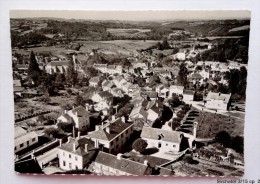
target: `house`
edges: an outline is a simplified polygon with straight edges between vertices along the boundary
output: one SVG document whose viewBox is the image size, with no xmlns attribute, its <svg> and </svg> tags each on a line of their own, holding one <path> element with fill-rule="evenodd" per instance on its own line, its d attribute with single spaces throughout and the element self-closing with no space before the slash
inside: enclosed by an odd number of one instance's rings
<svg viewBox="0 0 260 184">
<path fill-rule="evenodd" d="M 156 87 L 156 92 L 158 93 L 158 97 L 167 98 L 169 97 L 169 92 L 170 92 L 168 88 L 161 84 L 160 85 Z"/>
<path fill-rule="evenodd" d="M 120 89 L 115 87 L 116 88 L 112 88 L 110 92 L 111 92 L 111 94 L 115 97 L 120 97 L 120 98 L 124 96 L 124 92 Z"/>
<path fill-rule="evenodd" d="M 98 102 L 105 101 L 111 101 L 113 97 L 113 95 L 107 91 L 101 91 L 103 92 L 96 93 L 93 95 L 91 99 L 95 102 L 100 103 Z"/>
<path fill-rule="evenodd" d="M 90 132 L 86 137 L 90 138 L 94 141 L 98 141 L 103 147 L 103 151 L 110 153 L 116 153 L 120 150 L 121 146 L 125 144 L 126 142 L 130 137 L 133 132 L 133 123 L 126 122 L 124 117 L 115 119 L 114 115 L 113 117 L 112 115 L 112 120 L 104 125 L 103 123 L 101 126 L 96 125 L 96 131 Z"/>
<path fill-rule="evenodd" d="M 158 95 L 156 91 L 145 91 L 144 93 L 143 91 L 141 95 L 145 98 L 151 100 L 156 100 L 158 96 Z"/>
<path fill-rule="evenodd" d="M 130 87 L 131 89 L 132 83 L 126 82 L 122 84 L 121 83 L 121 88 L 127 95 L 129 92 Z"/>
<path fill-rule="evenodd" d="M 91 139 L 83 138 L 76 138 L 68 137 L 68 141 L 64 144 L 60 144 L 58 148 L 59 167 L 64 170 L 76 170 L 80 169 L 81 170 L 85 168 L 94 158 L 99 148 L 99 146 L 95 141 L 94 143 Z"/>
<path fill-rule="evenodd" d="M 185 60 L 186 58 L 186 52 L 179 52 L 173 55 L 170 56 L 175 60 L 177 59 L 180 60 Z"/>
<path fill-rule="evenodd" d="M 198 81 L 201 85 L 203 82 L 203 77 L 198 73 L 193 73 L 190 77 L 191 82 L 194 84 L 196 84 Z"/>
<path fill-rule="evenodd" d="M 169 98 L 173 97 L 172 96 L 173 93 L 174 95 L 174 93 L 178 95 L 183 95 L 184 90 L 184 86 L 171 85 L 169 91 Z"/>
<path fill-rule="evenodd" d="M 106 91 L 111 92 L 111 89 L 114 84 L 111 82 L 107 80 L 104 80 L 102 83 L 102 87 L 103 91 Z"/>
<path fill-rule="evenodd" d="M 94 68 L 102 72 L 103 73 L 107 73 L 107 64 L 95 64 L 94 62 L 93 66 Z"/>
<path fill-rule="evenodd" d="M 184 90 L 183 95 L 183 101 L 193 101 L 194 100 L 195 92 L 196 91 L 190 90 Z"/>
<path fill-rule="evenodd" d="M 50 74 L 57 73 L 66 73 L 69 66 L 69 61 L 51 61 L 51 62 L 47 64 L 45 68 L 46 72 Z"/>
<path fill-rule="evenodd" d="M 22 87 L 21 82 L 20 80 L 13 80 L 13 88 L 14 94 L 19 95 L 17 96 L 22 96 L 22 92 L 24 91 L 24 87 Z"/>
<path fill-rule="evenodd" d="M 138 176 L 147 175 L 151 175 L 152 173 L 152 169 L 148 166 L 148 162 L 146 160 L 142 163 L 136 162 L 129 159 L 124 158 L 122 154 L 113 155 L 111 154 L 100 151 L 97 156 L 90 169 L 93 173 L 97 174 L 117 176 L 122 175 L 131 175 Z"/>
<path fill-rule="evenodd" d="M 118 74 L 122 74 L 123 67 L 120 65 L 108 65 L 107 68 L 107 73 L 111 74 L 109 75 Z"/>
<path fill-rule="evenodd" d="M 147 119 L 148 121 L 153 122 L 160 116 L 161 111 L 161 107 L 159 107 L 159 102 L 157 100 L 153 100 L 148 102 L 146 107 L 145 110 L 146 110 L 148 114 Z"/>
<path fill-rule="evenodd" d="M 90 124 L 89 117 L 89 113 L 86 108 L 83 107 L 83 106 L 79 106 L 74 108 L 73 109 L 68 111 L 66 109 L 64 112 L 61 116 L 57 118 L 57 124 L 61 122 L 68 123 L 74 123 L 76 129 L 81 132 L 89 128 Z"/>
<path fill-rule="evenodd" d="M 231 104 L 231 93 L 229 94 L 225 94 L 219 93 L 209 92 L 205 100 L 206 100 L 205 106 L 210 109 L 223 110 L 228 110 Z"/>
<path fill-rule="evenodd" d="M 208 79 L 210 78 L 210 74 L 208 70 L 203 69 L 203 70 L 198 73 L 203 77 L 201 78 L 205 79 L 203 80 Z"/>
<path fill-rule="evenodd" d="M 37 143 L 38 143 L 38 135 L 37 133 L 33 131 L 31 132 L 27 132 L 26 130 L 19 126 L 16 126 L 15 129 L 15 144 L 14 149 L 15 153 L 16 153 L 29 147 Z"/>
<path fill-rule="evenodd" d="M 181 147 L 180 146 L 182 142 L 183 137 L 183 133 L 176 131 L 172 131 L 154 128 L 148 127 L 143 127 L 142 133 L 141 134 L 141 138 L 145 140 L 150 148 L 154 147 L 159 149 L 160 151 L 167 152 L 179 152 Z"/>
<path fill-rule="evenodd" d="M 97 87 L 100 79 L 99 77 L 94 77 L 90 78 L 89 82 L 89 86 L 96 87 Z"/>
<path fill-rule="evenodd" d="M 148 114 L 145 110 L 143 106 L 138 106 L 140 107 L 134 107 L 131 112 L 129 116 L 129 118 L 133 121 L 135 119 L 140 119 L 140 118 L 144 120 L 145 121 L 147 120 Z"/>
</svg>

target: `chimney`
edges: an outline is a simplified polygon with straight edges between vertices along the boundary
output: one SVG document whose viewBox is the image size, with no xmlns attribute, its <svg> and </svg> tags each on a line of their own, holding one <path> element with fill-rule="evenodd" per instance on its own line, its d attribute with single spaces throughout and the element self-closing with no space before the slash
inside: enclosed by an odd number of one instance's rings
<svg viewBox="0 0 260 184">
<path fill-rule="evenodd" d="M 67 110 L 64 110 L 64 114 L 67 114 Z"/>
<path fill-rule="evenodd" d="M 219 93 L 219 97 L 221 95 L 220 91 Z"/>
<path fill-rule="evenodd" d="M 106 128 L 106 131 L 109 135 L 110 133 L 110 129 L 108 125 Z"/>
<path fill-rule="evenodd" d="M 116 120 L 115 119 L 115 115 L 112 115 L 112 121 Z"/>
<path fill-rule="evenodd" d="M 78 138 L 80 138 L 80 132 L 78 130 Z"/>
<path fill-rule="evenodd" d="M 85 151 L 87 154 L 88 150 L 88 144 L 85 144 Z"/>
<path fill-rule="evenodd" d="M 95 125 L 95 131 L 98 131 L 99 129 L 99 125 Z"/>
<path fill-rule="evenodd" d="M 122 159 L 122 154 L 120 153 L 117 154 L 117 159 L 120 160 Z"/>
<path fill-rule="evenodd" d="M 195 139 L 196 137 L 197 131 L 197 127 L 198 123 L 196 122 L 194 122 L 193 129 L 193 135 Z"/>
<path fill-rule="evenodd" d="M 78 117 L 78 113 L 76 112 L 75 111 L 75 116 Z"/>
<path fill-rule="evenodd" d="M 144 165 L 148 165 L 148 161 L 146 160 L 144 160 Z"/>
<path fill-rule="evenodd" d="M 59 146 L 63 145 L 62 144 L 62 139 L 59 139 Z"/>
<path fill-rule="evenodd" d="M 73 128 L 72 133 L 74 139 L 75 137 L 75 127 L 73 125 Z"/>
<path fill-rule="evenodd" d="M 77 151 L 76 150 L 76 145 L 77 144 L 73 143 L 73 152 Z"/>
<path fill-rule="evenodd" d="M 67 143 L 69 143 L 71 141 L 71 137 L 68 137 L 68 139 Z"/>
<path fill-rule="evenodd" d="M 75 108 L 73 105 L 73 110 Z"/>
<path fill-rule="evenodd" d="M 125 122 L 125 116 L 122 116 L 121 119 L 124 124 Z"/>
<path fill-rule="evenodd" d="M 99 148 L 99 141 L 97 139 L 93 142 L 95 143 L 95 148 Z"/>
</svg>

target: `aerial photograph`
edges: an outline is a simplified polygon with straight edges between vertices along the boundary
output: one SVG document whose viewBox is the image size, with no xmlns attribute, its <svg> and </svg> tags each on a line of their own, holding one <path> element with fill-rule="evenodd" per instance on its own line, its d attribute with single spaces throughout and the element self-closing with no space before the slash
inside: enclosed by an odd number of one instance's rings
<svg viewBox="0 0 260 184">
<path fill-rule="evenodd" d="M 43 174 L 47 175 L 72 174 L 126 176 L 236 176 L 244 176 L 244 133 L 250 23 L 250 11 L 243 10 L 201 11 L 96 11 L 45 10 L 10 10 L 10 34 L 11 38 L 14 114 L 14 145 L 13 149 L 14 171 L 18 174 Z"/>
</svg>

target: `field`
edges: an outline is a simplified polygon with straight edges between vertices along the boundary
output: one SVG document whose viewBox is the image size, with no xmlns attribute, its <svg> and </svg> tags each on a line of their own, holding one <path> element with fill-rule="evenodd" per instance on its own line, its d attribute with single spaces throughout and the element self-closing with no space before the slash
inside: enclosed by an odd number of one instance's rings
<svg viewBox="0 0 260 184">
<path fill-rule="evenodd" d="M 227 116 L 219 114 L 216 114 L 205 112 L 204 113 L 200 113 L 199 117 L 199 121 L 200 120 L 198 124 L 197 135 L 198 138 L 214 138 L 216 134 L 217 133 L 224 130 L 225 131 L 227 131 L 230 135 L 235 136 L 239 135 L 242 136 L 243 136 L 244 123 L 244 119 L 240 118 L 235 118 L 231 116 Z"/>
<path fill-rule="evenodd" d="M 128 37 L 139 36 L 139 37 L 146 36 L 145 32 L 146 33 L 147 32 L 151 32 L 151 30 L 149 29 L 126 29 L 112 28 L 108 28 L 105 30 L 113 35 L 118 36 Z"/>
<path fill-rule="evenodd" d="M 77 43 L 80 43 L 84 45 L 80 48 L 80 51 L 85 52 L 91 52 L 91 49 L 99 49 L 99 51 L 109 54 L 121 54 L 126 55 L 137 54 L 137 51 L 135 50 L 147 48 L 157 43 L 159 41 L 153 40 L 145 40 L 147 41 L 139 40 L 114 40 L 112 41 L 77 41 Z"/>
</svg>

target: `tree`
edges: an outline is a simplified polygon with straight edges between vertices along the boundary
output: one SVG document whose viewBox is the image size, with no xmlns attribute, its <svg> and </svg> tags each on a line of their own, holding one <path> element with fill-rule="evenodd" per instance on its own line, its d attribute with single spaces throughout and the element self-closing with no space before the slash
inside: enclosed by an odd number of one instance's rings
<svg viewBox="0 0 260 184">
<path fill-rule="evenodd" d="M 78 81 L 78 76 L 77 72 L 74 67 L 74 63 L 72 59 L 70 59 L 69 64 L 67 71 L 66 80 L 68 84 L 74 86 Z"/>
<path fill-rule="evenodd" d="M 237 137 L 233 137 L 231 142 L 231 146 L 236 152 L 241 153 L 243 154 L 244 152 L 244 138 L 240 136 L 235 136 Z"/>
<path fill-rule="evenodd" d="M 181 103 L 181 101 L 179 99 L 178 95 L 174 93 L 172 94 L 172 98 L 168 100 L 168 102 L 172 108 L 178 107 Z"/>
<path fill-rule="evenodd" d="M 90 77 L 94 77 L 98 76 L 98 70 L 93 67 L 85 67 L 85 71 L 88 76 Z"/>
<path fill-rule="evenodd" d="M 171 130 L 176 130 L 176 128 L 180 126 L 180 122 L 179 119 L 175 118 L 173 118 L 172 122 L 169 122 L 168 126 L 169 126 L 173 129 Z"/>
<path fill-rule="evenodd" d="M 41 70 L 40 69 L 37 61 L 33 52 L 34 51 L 31 51 L 30 56 L 28 70 L 28 78 L 32 79 L 35 84 L 37 84 L 38 80 L 38 78 L 39 78 L 41 74 Z"/>
<path fill-rule="evenodd" d="M 163 39 L 162 46 L 163 51 L 165 49 L 169 49 L 170 47 L 166 37 Z"/>
<path fill-rule="evenodd" d="M 59 134 L 59 130 L 53 127 L 49 127 L 51 128 L 46 128 L 44 131 L 44 133 L 48 135 L 49 137 L 54 138 L 58 138 Z"/>
<path fill-rule="evenodd" d="M 188 70 L 185 65 L 185 63 L 181 63 L 180 68 L 178 75 L 179 77 L 178 76 L 179 82 L 180 84 L 184 86 L 186 86 L 188 81 L 187 80 Z"/>
<path fill-rule="evenodd" d="M 85 105 L 85 101 L 83 97 L 81 95 L 77 94 L 76 98 L 75 96 L 74 104 L 77 106 L 83 105 L 82 106 L 84 107 Z"/>
<path fill-rule="evenodd" d="M 217 133 L 215 137 L 215 140 L 221 144 L 225 147 L 229 147 L 231 142 L 231 137 L 229 133 L 225 131 L 221 131 Z"/>
<path fill-rule="evenodd" d="M 132 145 L 132 148 L 136 151 L 140 153 L 144 151 L 148 145 L 146 141 L 140 138 L 139 138 L 135 140 Z"/>
<path fill-rule="evenodd" d="M 73 123 L 69 123 L 62 122 L 58 123 L 58 128 L 64 131 L 64 132 L 71 133 L 72 133 L 73 129 L 73 125 L 74 127 Z"/>
</svg>

